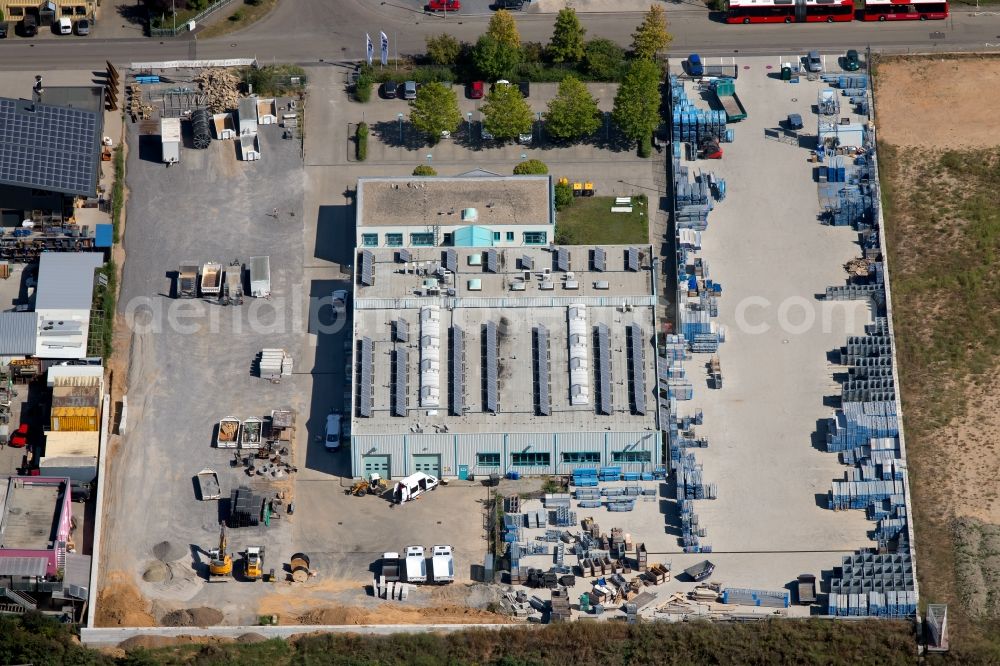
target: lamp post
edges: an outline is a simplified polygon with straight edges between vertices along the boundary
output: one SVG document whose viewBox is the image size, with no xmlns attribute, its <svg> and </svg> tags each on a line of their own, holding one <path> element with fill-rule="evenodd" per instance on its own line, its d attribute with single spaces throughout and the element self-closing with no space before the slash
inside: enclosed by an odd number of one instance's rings
<svg viewBox="0 0 1000 666">
<path fill-rule="evenodd" d="M 397 118 L 398 116 L 399 130 L 399 141 L 401 145 L 403 142 L 403 134 L 402 125 L 403 117 L 403 113 L 399 112 Z"/>
<path fill-rule="evenodd" d="M 175 0 L 172 0 L 172 5 L 173 27 L 173 32 L 176 36 L 176 17 Z"/>
<path fill-rule="evenodd" d="M 472 112 L 467 112 L 467 125 L 470 141 L 472 136 L 471 131 L 471 126 Z"/>
</svg>

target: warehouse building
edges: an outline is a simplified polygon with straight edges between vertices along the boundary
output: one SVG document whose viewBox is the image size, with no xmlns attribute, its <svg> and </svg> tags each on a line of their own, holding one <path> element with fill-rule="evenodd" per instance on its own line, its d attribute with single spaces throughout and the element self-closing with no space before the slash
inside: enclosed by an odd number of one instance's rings
<svg viewBox="0 0 1000 666">
<path fill-rule="evenodd" d="M 104 264 L 103 253 L 68 253 L 46 252 L 41 255 L 35 305 L 37 324 L 35 357 L 47 359 L 84 359 L 87 354 L 90 321 L 96 270 Z"/>
<path fill-rule="evenodd" d="M 550 176 L 502 176 L 478 170 L 454 177 L 433 177 L 362 178 L 358 181 L 356 215 L 356 248 L 483 247 L 543 247 L 554 241 L 555 215 L 552 203 L 552 184 Z"/>
<path fill-rule="evenodd" d="M 358 477 L 373 472 L 396 478 L 418 471 L 462 479 L 493 473 L 549 474 L 568 473 L 576 467 L 620 466 L 626 471 L 651 471 L 662 464 L 661 437 L 656 424 L 655 268 L 650 247 L 607 247 L 361 249 L 357 261 L 354 306 L 354 385 L 352 427 L 352 473 Z"/>
</svg>

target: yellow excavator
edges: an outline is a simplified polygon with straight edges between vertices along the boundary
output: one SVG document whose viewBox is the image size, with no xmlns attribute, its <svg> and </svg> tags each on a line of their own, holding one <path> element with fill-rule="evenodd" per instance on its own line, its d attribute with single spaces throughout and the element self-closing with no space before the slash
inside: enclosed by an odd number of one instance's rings
<svg viewBox="0 0 1000 666">
<path fill-rule="evenodd" d="M 209 552 L 210 559 L 209 568 L 209 582 L 228 582 L 232 579 L 233 563 L 232 555 L 226 551 L 227 545 L 227 539 L 226 526 L 224 522 L 220 522 L 220 539 L 218 548 L 214 549 Z"/>
</svg>

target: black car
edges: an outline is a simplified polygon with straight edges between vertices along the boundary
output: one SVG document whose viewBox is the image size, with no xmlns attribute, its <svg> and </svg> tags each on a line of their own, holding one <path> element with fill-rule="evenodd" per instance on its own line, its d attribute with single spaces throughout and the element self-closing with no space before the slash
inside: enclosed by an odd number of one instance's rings
<svg viewBox="0 0 1000 666">
<path fill-rule="evenodd" d="M 521 10 L 524 4 L 524 0 L 495 0 L 493 7 L 498 10 L 500 9 L 515 10 Z"/>
<path fill-rule="evenodd" d="M 518 82 L 518 87 L 523 98 L 528 99 L 530 92 L 530 82 L 525 80 Z"/>
<path fill-rule="evenodd" d="M 21 23 L 21 32 L 24 37 L 33 37 L 37 35 L 38 31 L 37 19 L 33 16 L 29 15 L 24 17 Z"/>
<path fill-rule="evenodd" d="M 397 96 L 397 84 L 393 82 L 386 82 L 382 84 L 382 97 L 386 99 L 395 99 Z"/>
<path fill-rule="evenodd" d="M 8 29 L 9 27 L 7 22 L 0 21 L 0 38 L 6 38 L 8 35 Z"/>
</svg>

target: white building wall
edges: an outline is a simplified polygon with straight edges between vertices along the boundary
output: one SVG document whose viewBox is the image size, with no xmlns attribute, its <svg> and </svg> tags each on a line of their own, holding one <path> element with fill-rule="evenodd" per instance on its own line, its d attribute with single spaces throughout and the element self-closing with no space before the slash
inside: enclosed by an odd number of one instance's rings
<svg viewBox="0 0 1000 666">
<path fill-rule="evenodd" d="M 488 228 L 493 234 L 500 233 L 499 240 L 494 240 L 492 247 L 498 248 L 511 247 L 525 247 L 524 232 L 546 232 L 546 244 L 552 244 L 554 240 L 554 227 L 544 222 L 536 224 L 501 225 L 487 224 L 481 221 L 475 224 L 459 222 L 453 225 L 439 225 L 436 230 L 438 246 L 444 246 L 445 234 L 469 226 L 478 226 Z M 378 245 L 369 247 L 389 248 L 401 247 L 406 248 L 421 247 L 412 245 L 410 233 L 435 233 L 434 228 L 409 225 L 394 226 L 390 224 L 356 228 L 356 247 L 364 250 L 364 234 L 378 234 Z M 387 242 L 387 234 L 402 234 L 402 246 L 390 246 Z M 513 240 L 508 240 L 508 233 L 513 233 Z M 527 247 L 545 246 L 536 244 Z"/>
</svg>

